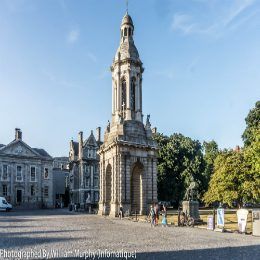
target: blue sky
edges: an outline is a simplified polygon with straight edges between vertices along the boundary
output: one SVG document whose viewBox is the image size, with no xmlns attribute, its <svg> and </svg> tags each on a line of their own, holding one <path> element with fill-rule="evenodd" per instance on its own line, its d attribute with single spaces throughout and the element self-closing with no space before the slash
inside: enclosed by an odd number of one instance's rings
<svg viewBox="0 0 260 260">
<path fill-rule="evenodd" d="M 0 143 L 6 144 L 14 139 L 14 127 L 20 127 L 23 132 L 23 138 L 31 147 L 43 147 L 53 156 L 68 155 L 70 138 L 76 140 L 78 131 L 83 130 L 85 138 L 99 125 L 103 130 L 111 116 L 111 75 L 109 69 L 120 40 L 120 24 L 125 11 L 125 0 L 120 0 L 0 0 Z M 241 135 L 245 127 L 244 119 L 260 96 L 260 1 L 255 0 L 129 0 L 129 12 L 135 24 L 135 42 L 145 68 L 143 86 L 143 114 L 151 114 L 151 122 L 164 134 L 179 132 L 194 139 L 203 140 L 216 140 L 221 148 L 228 148 L 242 144 Z"/>
</svg>

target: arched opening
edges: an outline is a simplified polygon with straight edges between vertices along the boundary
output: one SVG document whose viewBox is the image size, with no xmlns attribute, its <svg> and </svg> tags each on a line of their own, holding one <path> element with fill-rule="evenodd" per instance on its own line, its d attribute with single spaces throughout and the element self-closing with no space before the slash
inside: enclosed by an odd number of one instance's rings
<svg viewBox="0 0 260 260">
<path fill-rule="evenodd" d="M 111 180 L 112 176 L 112 169 L 110 164 L 109 163 L 106 169 L 106 206 L 108 207 L 106 211 L 106 214 L 109 214 L 110 210 L 111 195 L 112 189 L 111 191 L 112 178 Z"/>
<path fill-rule="evenodd" d="M 143 197 L 142 190 L 142 186 L 143 172 L 144 168 L 142 164 L 139 162 L 137 162 L 134 166 L 132 171 L 131 178 L 131 209 L 132 213 L 138 212 L 137 213 L 137 214 L 141 213 L 142 207 Z"/>
<path fill-rule="evenodd" d="M 121 95 L 122 93 L 121 100 L 121 108 L 123 113 L 123 117 L 125 116 L 124 113 L 125 115 L 126 103 L 126 81 L 127 80 L 123 79 L 122 84 Z"/>
<path fill-rule="evenodd" d="M 130 98 L 131 102 L 130 100 L 131 105 L 131 109 L 134 111 L 135 111 L 136 105 L 135 99 L 136 85 L 136 79 L 134 78 L 132 78 L 131 83 L 131 100 Z"/>
<path fill-rule="evenodd" d="M 127 28 L 124 28 L 124 36 L 127 36 Z"/>
</svg>

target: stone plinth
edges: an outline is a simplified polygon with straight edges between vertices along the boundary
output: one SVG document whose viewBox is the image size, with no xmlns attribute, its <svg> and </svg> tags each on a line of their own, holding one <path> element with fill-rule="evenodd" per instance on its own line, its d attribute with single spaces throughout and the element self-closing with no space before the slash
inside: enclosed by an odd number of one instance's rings
<svg viewBox="0 0 260 260">
<path fill-rule="evenodd" d="M 182 202 L 183 212 L 186 214 L 192 217 L 196 220 L 199 220 L 200 219 L 199 212 L 199 202 L 197 201 L 184 201 Z"/>
</svg>

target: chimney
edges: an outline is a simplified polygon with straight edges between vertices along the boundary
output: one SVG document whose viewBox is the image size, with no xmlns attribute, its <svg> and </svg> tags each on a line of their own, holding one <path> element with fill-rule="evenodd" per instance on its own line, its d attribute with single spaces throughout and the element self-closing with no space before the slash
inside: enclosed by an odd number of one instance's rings
<svg viewBox="0 0 260 260">
<path fill-rule="evenodd" d="M 233 150 L 236 152 L 240 152 L 241 148 L 240 150 L 240 146 L 237 145 Z"/>
<path fill-rule="evenodd" d="M 101 141 L 101 127 L 97 127 L 96 130 L 96 141 L 99 142 Z"/>
<path fill-rule="evenodd" d="M 81 130 L 78 135 L 78 139 L 79 145 L 78 150 L 79 148 L 78 154 L 78 158 L 81 159 L 82 159 L 83 155 L 83 133 Z"/>
<path fill-rule="evenodd" d="M 157 127 L 155 127 L 152 129 L 152 133 L 155 134 L 157 133 Z"/>
<path fill-rule="evenodd" d="M 15 140 L 22 140 L 22 132 L 19 128 L 15 128 Z"/>
</svg>

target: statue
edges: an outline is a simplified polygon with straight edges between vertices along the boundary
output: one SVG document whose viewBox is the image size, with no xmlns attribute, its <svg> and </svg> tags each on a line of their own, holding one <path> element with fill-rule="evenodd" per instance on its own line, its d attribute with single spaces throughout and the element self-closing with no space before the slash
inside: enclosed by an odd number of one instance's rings
<svg viewBox="0 0 260 260">
<path fill-rule="evenodd" d="M 108 119 L 108 124 L 106 128 L 106 132 L 110 132 L 110 121 Z"/>
<path fill-rule="evenodd" d="M 197 198 L 197 195 L 198 183 L 194 181 L 193 177 L 192 179 L 193 179 L 189 186 L 186 190 L 184 197 L 184 200 L 189 200 L 187 201 L 193 200 Z"/>
<path fill-rule="evenodd" d="M 192 175 L 190 184 L 186 190 L 183 200 L 182 204 L 183 212 L 194 219 L 197 222 L 202 221 L 200 220 L 199 211 L 199 202 L 197 201 L 198 189 L 199 184 L 194 179 Z"/>
<path fill-rule="evenodd" d="M 146 126 L 149 126 L 147 125 L 151 126 L 150 119 L 150 114 L 148 114 L 146 120 Z"/>
</svg>

